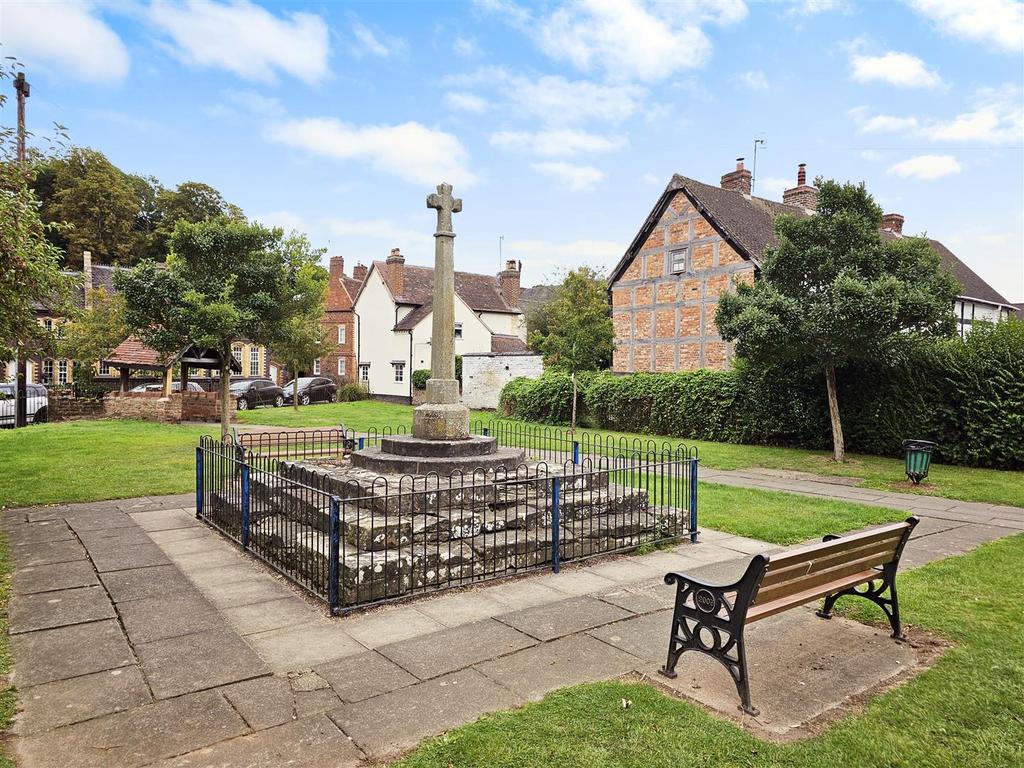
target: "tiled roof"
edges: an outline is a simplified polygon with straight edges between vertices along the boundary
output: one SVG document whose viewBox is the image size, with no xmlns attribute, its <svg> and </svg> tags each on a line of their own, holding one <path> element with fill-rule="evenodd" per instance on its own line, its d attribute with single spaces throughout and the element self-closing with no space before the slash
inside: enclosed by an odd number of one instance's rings
<svg viewBox="0 0 1024 768">
<path fill-rule="evenodd" d="M 494 334 L 491 337 L 491 352 L 498 354 L 523 353 L 530 351 L 527 345 L 520 337 L 514 335 Z"/>
<path fill-rule="evenodd" d="M 410 331 L 432 312 L 432 301 L 427 301 L 427 303 L 420 305 L 404 316 L 393 328 L 394 331 Z"/>
<path fill-rule="evenodd" d="M 455 271 L 455 292 L 473 311 L 518 314 L 520 308 L 508 305 L 501 293 L 498 280 L 495 276 Z M 434 278 L 434 268 L 404 264 L 403 290 L 397 294 L 389 273 L 391 268 L 384 262 L 374 261 L 373 266 L 380 274 L 397 302 L 402 304 L 423 305 L 430 301 L 433 294 Z"/>
<path fill-rule="evenodd" d="M 113 365 L 129 365 L 135 367 L 156 368 L 163 369 L 180 357 L 180 353 L 169 357 L 162 356 L 159 352 L 147 346 L 135 336 L 129 336 L 116 347 L 103 361 Z"/>
<path fill-rule="evenodd" d="M 553 297 L 558 286 L 546 285 L 540 285 L 527 288 L 522 290 L 519 302 L 521 308 L 524 314 L 528 315 L 550 301 Z"/>
</svg>

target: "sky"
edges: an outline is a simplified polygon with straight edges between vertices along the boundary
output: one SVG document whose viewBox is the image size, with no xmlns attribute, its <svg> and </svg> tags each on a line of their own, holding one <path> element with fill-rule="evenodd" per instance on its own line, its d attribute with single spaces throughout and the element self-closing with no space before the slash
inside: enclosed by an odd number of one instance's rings
<svg viewBox="0 0 1024 768">
<path fill-rule="evenodd" d="M 743 156 L 750 169 L 756 140 L 755 194 L 776 199 L 795 182 L 797 163 L 807 163 L 809 176 L 863 182 L 885 210 L 905 215 L 904 232 L 940 239 L 1010 301 L 1024 302 L 1024 4 L 1010 0 L 802 0 L 793 2 L 592 0 L 530 4 L 504 0 L 468 2 L 269 2 L 194 0 L 27 3 L 3 0 L 0 7 L 1 54 L 23 61 L 32 90 L 27 109 L 30 130 L 45 135 L 55 122 L 66 125 L 73 143 L 100 150 L 125 171 L 155 176 L 168 186 L 192 179 L 210 184 L 254 220 L 307 233 L 314 244 L 352 264 L 381 259 L 398 246 L 411 264 L 432 264 L 435 217 L 424 199 L 442 180 L 453 184 L 465 207 L 454 219 L 456 265 L 461 270 L 495 273 L 504 257 L 523 261 L 523 284 L 544 282 L 582 263 L 607 271 L 619 259 L 674 172 L 714 184 Z M 10 100 L 0 122 L 14 123 Z"/>
</svg>

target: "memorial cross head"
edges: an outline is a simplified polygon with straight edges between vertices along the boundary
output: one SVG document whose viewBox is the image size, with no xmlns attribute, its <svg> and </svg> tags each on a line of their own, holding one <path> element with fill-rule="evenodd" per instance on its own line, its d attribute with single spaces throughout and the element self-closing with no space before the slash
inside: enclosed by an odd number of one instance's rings
<svg viewBox="0 0 1024 768">
<path fill-rule="evenodd" d="M 462 211 L 462 199 L 452 197 L 452 185 L 445 183 L 437 185 L 437 193 L 430 194 L 427 198 L 427 207 L 437 209 L 437 234 L 452 234 L 452 222 L 451 215 Z"/>
</svg>

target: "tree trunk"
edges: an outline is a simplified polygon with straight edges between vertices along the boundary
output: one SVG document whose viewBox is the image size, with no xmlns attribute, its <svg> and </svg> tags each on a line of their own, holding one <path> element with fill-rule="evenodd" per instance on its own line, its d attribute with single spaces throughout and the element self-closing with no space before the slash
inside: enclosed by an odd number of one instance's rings
<svg viewBox="0 0 1024 768">
<path fill-rule="evenodd" d="M 298 364 L 293 360 L 291 365 L 293 376 L 292 380 L 293 386 L 293 407 L 296 412 L 299 408 L 299 398 L 297 380 L 297 376 Z"/>
<path fill-rule="evenodd" d="M 574 370 L 571 375 L 573 392 L 572 395 L 571 431 L 575 434 L 577 414 L 577 382 L 576 373 Z"/>
<path fill-rule="evenodd" d="M 220 407 L 221 441 L 227 441 L 230 437 L 230 366 L 229 359 L 222 348 L 221 353 L 220 376 Z M 228 348 L 227 355 L 232 354 Z"/>
<path fill-rule="evenodd" d="M 825 369 L 830 419 L 833 439 L 833 459 L 837 462 L 845 462 L 845 449 L 837 393 L 835 370 L 834 364 L 828 363 Z"/>
</svg>

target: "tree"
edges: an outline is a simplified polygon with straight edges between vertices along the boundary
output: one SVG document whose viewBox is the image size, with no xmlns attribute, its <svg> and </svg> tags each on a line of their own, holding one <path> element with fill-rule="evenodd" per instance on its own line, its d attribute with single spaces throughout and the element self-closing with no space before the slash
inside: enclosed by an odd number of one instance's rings
<svg viewBox="0 0 1024 768">
<path fill-rule="evenodd" d="M 531 347 L 543 353 L 546 364 L 567 369 L 571 373 L 573 389 L 571 427 L 575 431 L 577 416 L 577 372 L 595 370 L 607 365 L 614 348 L 614 333 L 607 296 L 603 282 L 593 270 L 587 267 L 581 267 L 568 273 L 546 311 L 547 332 L 534 331 L 530 339 Z"/>
<path fill-rule="evenodd" d="M 723 339 L 736 342 L 736 354 L 759 363 L 813 364 L 825 378 L 833 442 L 833 459 L 842 462 L 845 452 L 836 382 L 836 368 L 857 360 L 888 360 L 901 346 L 921 337 L 947 337 L 955 330 L 951 304 L 960 287 L 952 276 L 942 268 L 937 254 L 924 237 L 906 237 L 883 240 L 880 233 L 882 211 L 863 186 L 818 180 L 819 198 L 816 215 L 799 218 L 783 214 L 774 221 L 778 245 L 764 253 L 760 278 L 751 285 L 742 284 L 721 298 L 715 318 Z"/>
<path fill-rule="evenodd" d="M 309 289 L 310 282 L 300 278 L 308 264 L 317 264 L 320 254 L 310 249 L 305 239 L 285 241 L 281 230 L 224 217 L 196 223 L 179 221 L 170 240 L 171 250 L 165 269 L 148 260 L 132 270 L 115 274 L 115 284 L 124 296 L 126 324 L 146 344 L 169 357 L 191 343 L 218 350 L 220 358 L 220 414 L 222 439 L 228 439 L 230 427 L 230 365 L 232 344 L 241 339 L 273 347 L 284 337 L 298 308 L 313 302 L 300 293 Z"/>
<path fill-rule="evenodd" d="M 195 223 L 224 216 L 240 219 L 244 218 L 239 208 L 228 204 L 217 190 L 210 186 L 199 182 L 190 181 L 181 183 L 173 190 L 161 188 L 155 198 L 154 224 L 150 238 L 147 244 L 147 252 L 155 258 L 163 258 L 168 251 L 170 239 L 179 220 Z"/>
<path fill-rule="evenodd" d="M 91 389 L 93 382 L 93 366 L 107 355 L 130 334 L 125 321 L 124 298 L 119 294 L 108 294 L 104 288 L 98 288 L 90 292 L 88 307 L 60 327 L 60 334 L 56 344 L 57 356 L 72 359 L 74 366 L 74 380 L 77 387 Z"/>
<path fill-rule="evenodd" d="M 270 347 L 272 356 L 276 359 L 287 363 L 293 374 L 293 381 L 297 380 L 299 370 L 312 364 L 315 359 L 326 356 L 333 349 L 325 338 L 322 323 L 325 306 L 329 273 L 317 262 L 323 253 L 324 249 L 311 249 L 306 236 L 294 234 L 283 242 L 285 250 L 295 254 L 295 258 L 289 260 L 299 265 L 295 274 L 295 289 L 287 312 L 288 316 L 278 337 Z M 294 384 L 292 391 L 293 408 L 298 409 L 299 403 L 298 385 Z M 310 261 L 304 254 L 314 257 L 317 261 Z"/>
</svg>

